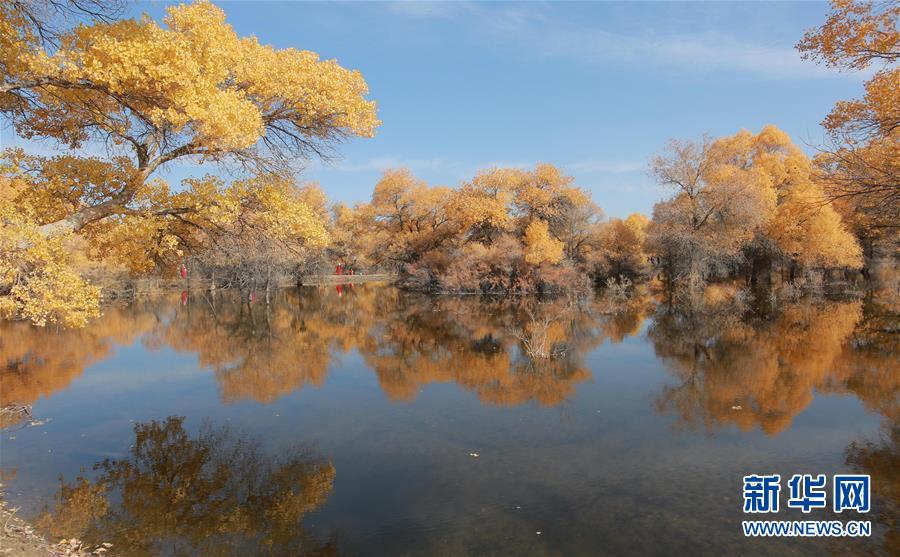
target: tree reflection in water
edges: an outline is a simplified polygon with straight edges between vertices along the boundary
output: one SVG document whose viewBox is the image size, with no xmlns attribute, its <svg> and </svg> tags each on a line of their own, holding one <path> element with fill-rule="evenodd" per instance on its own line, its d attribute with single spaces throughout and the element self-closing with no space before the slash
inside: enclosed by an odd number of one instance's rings
<svg viewBox="0 0 900 557">
<path fill-rule="evenodd" d="M 883 292 L 866 298 L 864 304 L 864 316 L 842 354 L 838 368 L 844 371 L 836 388 L 851 392 L 860 399 L 867 408 L 883 416 L 880 438 L 876 440 L 866 439 L 853 442 L 845 451 L 847 464 L 859 473 L 869 474 L 872 478 L 873 512 L 871 518 L 884 526 L 885 535 L 881 545 L 871 553 L 878 555 L 900 555 L 900 359 L 896 358 L 900 350 L 900 299 Z"/>
<path fill-rule="evenodd" d="M 92 481 L 80 476 L 73 483 L 61 483 L 55 506 L 37 520 L 54 537 L 78 537 L 93 543 L 110 542 L 120 555 L 336 555 L 338 547 L 334 538 L 322 542 L 306 534 L 302 526 L 302 516 L 319 508 L 330 496 L 336 471 L 331 463 L 302 448 L 284 451 L 277 459 L 266 455 L 255 442 L 234 434 L 226 428 L 215 429 L 205 424 L 195 436 L 184 429 L 184 418 L 172 416 L 163 421 L 138 424 L 134 427 L 134 443 L 127 458 L 100 461 L 94 467 L 98 474 Z"/>
<path fill-rule="evenodd" d="M 516 331 L 530 332 L 534 325 L 521 301 L 423 297 L 405 294 L 391 288 L 357 287 L 337 295 L 325 289 L 284 290 L 275 295 L 271 304 L 253 303 L 235 292 L 201 293 L 193 295 L 187 307 L 168 297 L 131 308 L 112 308 L 92 326 L 80 331 L 46 330 L 18 324 L 0 324 L 5 336 L 0 348 L 7 363 L 2 379 L 5 400 L 31 402 L 65 387 L 88 366 L 110 355 L 115 344 L 129 344 L 139 337 L 147 349 L 167 348 L 196 354 L 201 366 L 213 369 L 225 402 L 247 399 L 268 403 L 305 386 L 323 386 L 332 358 L 356 349 L 375 373 L 384 392 L 393 400 L 411 401 L 424 384 L 452 382 L 477 394 L 485 404 L 513 405 L 535 400 L 544 405 L 557 405 L 574 394 L 577 385 L 591 376 L 582 358 L 606 339 L 617 342 L 638 332 L 652 304 L 642 297 L 621 306 L 614 316 L 597 310 L 597 302 L 582 302 L 573 308 L 569 300 L 529 301 L 527 308 L 534 317 L 554 316 L 546 333 L 548 342 L 560 348 L 561 357 L 536 360 L 528 356 Z"/>
<path fill-rule="evenodd" d="M 85 368 L 109 357 L 116 345 L 129 344 L 155 327 L 158 321 L 156 310 L 157 304 L 139 303 L 132 307 L 111 307 L 106 309 L 103 316 L 84 329 L 62 330 L 52 327 L 36 327 L 26 323 L 0 320 L 0 406 L 14 403 L 23 404 L 32 404 L 42 397 L 48 397 L 55 392 L 67 388 L 73 380 L 82 374 Z M 10 423 L 0 423 L 0 427 L 9 427 Z"/>
<path fill-rule="evenodd" d="M 872 519 L 884 526 L 884 538 L 880 547 L 871 552 L 876 555 L 900 555 L 900 425 L 897 421 L 884 420 L 881 439 L 876 441 L 866 440 L 852 443 L 846 450 L 847 463 L 857 472 L 870 475 L 872 484 Z"/>
<path fill-rule="evenodd" d="M 596 311 L 593 301 L 574 304 L 570 300 L 558 299 L 525 305 L 521 301 L 501 300 L 474 300 L 462 298 L 420 298 L 401 297 L 388 307 L 378 325 L 377 333 L 370 335 L 360 349 L 368 366 L 374 370 L 385 393 L 394 400 L 412 400 L 423 386 L 432 383 L 454 383 L 477 394 L 481 402 L 497 405 L 518 405 L 532 400 L 544 405 L 557 405 L 573 395 L 578 384 L 590 378 L 591 373 L 584 363 L 584 356 L 607 338 L 615 342 L 638 331 L 649 306 L 643 300 L 622 307 L 622 316 L 616 319 Z M 553 358 L 532 358 L 524 348 L 521 336 L 530 337 L 539 326 L 547 343 L 558 356 Z"/>
<path fill-rule="evenodd" d="M 701 424 L 710 430 L 729 422 L 747 430 L 757 427 L 773 435 L 789 427 L 794 417 L 812 402 L 814 390 L 831 383 L 835 369 L 834 365 L 861 316 L 861 302 L 822 302 L 796 304 L 786 307 L 773 319 L 757 323 L 742 319 L 741 313 L 733 308 L 703 311 L 664 308 L 659 310 L 649 330 L 649 336 L 658 355 L 677 379 L 677 384 L 664 389 L 656 403 L 659 410 L 676 414 L 681 425 L 691 428 Z"/>
<path fill-rule="evenodd" d="M 876 555 L 900 555 L 900 367 L 897 325 L 900 321 L 897 296 L 883 292 L 873 293 L 862 301 L 806 301 L 789 305 L 767 320 L 750 320 L 732 306 L 709 312 L 660 307 L 647 333 L 658 355 L 677 379 L 677 384 L 665 388 L 655 402 L 658 410 L 676 415 L 680 427 L 693 428 L 701 424 L 709 431 L 731 423 L 746 431 L 758 427 L 771 436 L 788 428 L 794 418 L 812 402 L 814 392 L 855 395 L 867 409 L 883 416 L 881 439 L 854 441 L 846 450 L 846 461 L 849 468 L 872 476 L 873 520 L 883 525 L 884 539 L 857 546 Z"/>
<path fill-rule="evenodd" d="M 709 311 L 657 305 L 647 297 L 637 297 L 611 311 L 603 299 L 583 301 L 575 307 L 566 299 L 535 301 L 418 296 L 369 285 L 347 290 L 340 297 L 329 289 L 283 290 L 268 304 L 250 301 L 234 292 L 196 293 L 185 307 L 168 297 L 123 308 L 111 308 L 89 328 L 75 331 L 44 330 L 19 323 L 0 323 L 0 357 L 5 363 L 2 376 L 2 403 L 30 403 L 65 387 L 87 367 L 111 355 L 114 346 L 141 339 L 146 349 L 169 348 L 197 355 L 200 365 L 214 370 L 225 402 L 248 399 L 268 403 L 306 386 L 323 386 L 332 358 L 356 350 L 377 376 L 382 390 L 393 400 L 411 401 L 427 383 L 454 383 L 476 394 L 483 403 L 512 406 L 530 401 L 555 406 L 573 395 L 578 385 L 592 375 L 583 358 L 605 340 L 615 343 L 639 332 L 646 318 L 656 310 L 647 333 L 656 353 L 677 382 L 663 389 L 656 401 L 657 410 L 677 416 L 680 427 L 713 429 L 726 423 L 774 434 L 788 428 L 793 418 L 811 403 L 815 391 L 856 394 L 871 410 L 896 418 L 900 376 L 896 356 L 895 307 L 883 299 L 791 303 L 764 320 L 727 305 Z M 560 357 L 532 359 L 524 348 L 521 336 L 531 334 L 541 319 L 550 324 L 541 332 Z"/>
</svg>

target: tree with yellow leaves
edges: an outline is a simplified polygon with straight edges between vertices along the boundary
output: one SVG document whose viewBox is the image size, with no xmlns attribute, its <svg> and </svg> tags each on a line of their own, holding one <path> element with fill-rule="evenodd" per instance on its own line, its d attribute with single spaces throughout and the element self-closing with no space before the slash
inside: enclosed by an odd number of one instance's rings
<svg viewBox="0 0 900 557">
<path fill-rule="evenodd" d="M 513 168 L 493 168 L 481 171 L 456 189 L 430 186 L 405 169 L 388 169 L 376 186 L 370 203 L 357 206 L 352 210 L 340 208 L 347 230 L 336 233 L 353 237 L 342 242 L 342 246 L 354 245 L 356 252 L 367 252 L 366 260 L 400 269 L 402 285 L 416 289 L 468 292 L 552 291 L 582 289 L 587 279 L 587 258 L 599 230 L 602 211 L 585 191 L 573 185 L 573 179 L 553 165 L 539 164 L 532 170 Z"/>
<path fill-rule="evenodd" d="M 336 141 L 350 135 L 371 136 L 378 124 L 373 101 L 366 100 L 367 86 L 359 72 L 346 70 L 333 61 L 320 61 L 315 53 L 290 49 L 279 50 L 260 44 L 255 37 L 239 37 L 225 21 L 225 13 L 209 2 L 203 0 L 168 8 L 163 27 L 148 17 L 82 26 L 62 36 L 58 51 L 48 53 L 10 22 L 9 8 L 3 11 L 5 55 L 15 48 L 20 64 L 9 63 L 1 90 L 3 111 L 23 137 L 48 137 L 75 148 L 92 139 L 127 148 L 133 157 L 122 170 L 130 176 L 116 192 L 43 227 L 45 234 L 64 228 L 78 230 L 89 222 L 114 214 L 132 201 L 156 169 L 176 159 L 219 162 L 238 161 L 266 170 L 281 170 L 293 157 L 321 154 Z"/>
<path fill-rule="evenodd" d="M 574 178 L 566 175 L 557 166 L 543 163 L 535 166 L 533 171 L 521 173 L 519 182 L 515 187 L 513 202 L 515 213 L 524 223 L 523 228 L 537 218 L 546 222 L 551 233 L 558 239 L 562 236 L 572 213 L 590 205 L 590 195 L 574 184 Z"/>
<path fill-rule="evenodd" d="M 200 231 L 193 234 L 196 244 L 191 246 L 196 259 L 206 267 L 209 275 L 224 279 L 225 284 L 247 290 L 257 287 L 265 288 L 267 299 L 270 289 L 293 278 L 299 262 L 314 258 L 329 242 L 328 224 L 330 220 L 325 195 L 316 184 L 297 185 L 293 180 L 276 176 L 264 176 L 246 180 L 236 181 L 226 188 L 221 186 L 221 181 L 211 177 L 190 181 L 198 188 L 210 187 L 221 189 L 221 202 L 192 216 L 190 222 L 197 225 Z"/>
<path fill-rule="evenodd" d="M 797 265 L 824 268 L 861 266 L 861 249 L 832 207 L 828 205 L 822 189 L 813 179 L 811 162 L 784 132 L 773 126 L 767 126 L 757 135 L 744 130 L 733 136 L 695 143 L 674 141 L 670 146 L 668 153 L 653 160 L 653 170 L 659 181 L 676 189 L 676 196 L 656 205 L 647 241 L 665 275 L 669 280 L 684 279 L 695 285 L 709 278 L 732 276 L 742 271 L 749 259 L 751 279 L 757 274 L 757 260 L 785 259 L 791 266 L 792 276 Z"/>
<path fill-rule="evenodd" d="M 840 268 L 858 268 L 862 264 L 860 247 L 833 207 L 825 203 L 827 198 L 819 183 L 815 181 L 811 160 L 791 141 L 787 134 L 773 126 L 766 126 L 754 139 L 753 163 L 767 177 L 776 197 L 776 210 L 749 248 L 745 248 L 745 255 L 755 264 L 754 256 L 761 256 L 767 262 L 773 258 L 788 259 L 792 280 L 797 267 Z M 751 269 L 751 280 L 755 279 L 757 269 L 754 265 Z M 751 254 L 758 245 L 767 247 Z"/>
<path fill-rule="evenodd" d="M 518 169 L 504 168 L 491 168 L 491 169 L 479 171 L 471 181 L 462 184 L 451 203 L 451 214 L 462 229 L 466 231 L 466 240 L 490 244 L 500 235 L 513 229 L 514 223 L 510 210 L 514 192 L 523 179 L 524 172 Z"/>
<path fill-rule="evenodd" d="M 672 140 L 665 153 L 652 160 L 651 167 L 658 182 L 674 189 L 675 195 L 670 199 L 656 204 L 648 234 L 648 243 L 669 282 L 685 279 L 695 282 L 710 276 L 729 273 L 743 246 L 769 218 L 774 208 L 775 196 L 765 176 L 747 161 L 754 137 L 746 131 L 736 136 L 716 141 L 706 137 L 700 143 Z"/>
<path fill-rule="evenodd" d="M 838 102 L 823 124 L 831 143 L 821 148 L 821 154 L 816 160 L 821 180 L 829 196 L 863 242 L 869 257 L 874 256 L 874 244 L 885 238 L 895 239 L 900 215 L 900 69 L 896 65 L 900 59 L 900 33 L 896 27 L 900 17 L 900 2 L 893 0 L 870 2 L 855 0 L 832 0 L 832 10 L 824 24 L 819 28 L 808 31 L 797 46 L 803 57 L 836 68 L 860 71 L 874 66 L 879 69 L 865 85 L 863 98 Z"/>
<path fill-rule="evenodd" d="M 387 169 L 373 190 L 371 203 L 358 209 L 359 216 L 366 215 L 368 233 L 372 235 L 370 245 L 375 252 L 370 257 L 376 261 L 397 265 L 416 261 L 424 254 L 441 247 L 455 236 L 457 229 L 450 216 L 449 209 L 453 193 L 450 188 L 438 186 L 433 187 L 415 177 L 408 169 Z"/>
<path fill-rule="evenodd" d="M 16 191 L 15 203 L 23 215 L 31 215 L 35 236 L 49 240 L 76 232 L 89 240 L 92 251 L 103 251 L 106 246 L 127 246 L 132 253 L 176 253 L 185 250 L 204 223 L 238 222 L 244 193 L 252 194 L 250 201 L 273 213 L 256 219 L 258 225 L 274 225 L 314 244 L 322 240 L 322 227 L 301 199 L 288 199 L 268 177 L 226 185 L 207 180 L 188 181 L 183 191 L 175 193 L 155 174 L 173 161 L 225 164 L 236 163 L 260 176 L 287 176 L 292 159 L 326 154 L 337 142 L 350 136 L 371 136 L 378 125 L 374 102 L 367 99 L 367 85 L 358 71 L 348 70 L 311 52 L 276 48 L 260 44 L 255 37 L 239 37 L 226 22 L 224 12 L 206 0 L 170 7 L 161 24 L 147 17 L 115 21 L 101 19 L 59 34 L 55 43 L 45 42 L 27 3 L 15 2 L 0 5 L 0 110 L 24 138 L 47 138 L 74 149 L 93 143 L 105 143 L 117 156 L 102 158 L 67 156 L 29 161 L 20 153 L 7 154 L 10 179 L 3 184 L 5 198 L 13 197 L 8 185 L 13 179 L 26 185 Z M 12 290 L 7 265 L 0 276 L 0 297 L 9 297 Z M 30 266 L 35 272 L 62 273 L 61 268 Z M 150 267 L 146 258 L 129 266 L 143 271 Z M 11 219 L 2 220 L 3 236 L 10 236 Z M 90 299 L 79 310 L 90 312 Z"/>
<path fill-rule="evenodd" d="M 47 238 L 40 234 L 36 210 L 29 206 L 18 206 L 15 202 L 16 195 L 25 187 L 25 183 L 0 175 L 0 319 L 20 316 L 39 325 L 59 323 L 64 326 L 83 326 L 89 319 L 98 316 L 99 290 L 85 282 L 71 267 L 71 257 L 66 245 L 72 235 L 63 235 Z"/>
<path fill-rule="evenodd" d="M 612 219 L 606 222 L 600 227 L 595 249 L 591 253 L 590 259 L 594 266 L 594 271 L 598 279 L 626 277 L 630 279 L 634 279 L 643 272 L 647 264 L 647 256 L 645 252 L 646 230 L 649 224 L 649 219 L 641 213 L 630 214 L 626 219 Z"/>
</svg>

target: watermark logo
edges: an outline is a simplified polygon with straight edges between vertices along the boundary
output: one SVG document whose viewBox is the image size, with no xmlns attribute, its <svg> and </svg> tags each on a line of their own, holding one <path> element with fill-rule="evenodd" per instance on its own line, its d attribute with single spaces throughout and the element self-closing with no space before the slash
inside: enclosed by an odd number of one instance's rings
<svg viewBox="0 0 900 557">
<path fill-rule="evenodd" d="M 867 521 L 854 521 L 844 522 L 837 520 L 824 521 L 757 520 L 742 522 L 745 536 L 807 537 L 830 536 L 871 536 L 871 523 Z M 868 513 L 871 509 L 871 484 L 869 475 L 838 474 L 833 476 L 831 494 L 833 512 L 854 511 L 858 513 Z M 828 478 L 822 474 L 795 474 L 787 481 L 788 493 L 786 508 L 808 513 L 815 509 L 828 509 Z M 743 477 L 743 513 L 778 513 L 781 488 L 781 476 L 777 474 L 765 475 L 752 474 Z"/>
</svg>

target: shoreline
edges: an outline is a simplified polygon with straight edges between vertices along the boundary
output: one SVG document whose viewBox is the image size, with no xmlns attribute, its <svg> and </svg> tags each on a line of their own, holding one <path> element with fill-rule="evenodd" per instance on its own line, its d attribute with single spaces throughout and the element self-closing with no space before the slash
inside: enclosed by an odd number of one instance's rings
<svg viewBox="0 0 900 557">
<path fill-rule="evenodd" d="M 17 515 L 18 508 L 8 506 L 4 493 L 0 491 L 0 522 L 3 526 L 0 530 L 0 552 L 18 557 L 103 557 L 108 555 L 110 544 L 104 544 L 92 549 L 85 546 L 83 542 L 75 538 L 62 540 L 56 543 L 52 543 L 26 520 Z M 0 490 L 4 487 L 0 483 Z"/>
</svg>

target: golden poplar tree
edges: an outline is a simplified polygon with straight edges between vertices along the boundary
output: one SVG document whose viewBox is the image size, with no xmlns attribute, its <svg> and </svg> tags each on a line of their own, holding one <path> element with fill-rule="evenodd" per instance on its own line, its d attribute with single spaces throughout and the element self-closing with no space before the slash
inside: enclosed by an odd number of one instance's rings
<svg viewBox="0 0 900 557">
<path fill-rule="evenodd" d="M 836 68 L 853 71 L 867 70 L 874 67 L 877 71 L 865 84 L 862 98 L 838 102 L 822 124 L 831 140 L 817 159 L 822 181 L 828 193 L 870 250 L 873 242 L 887 236 L 896 238 L 897 223 L 900 219 L 900 69 L 896 66 L 900 58 L 900 31 L 896 28 L 900 17 L 900 2 L 893 0 L 870 2 L 855 0 L 832 0 L 832 10 L 823 26 L 807 32 L 797 46 L 803 57 Z"/>
<path fill-rule="evenodd" d="M 45 42 L 25 3 L 15 2 L 0 4 L 0 109 L 21 137 L 50 139 L 74 150 L 104 143 L 113 156 L 68 155 L 41 159 L 14 152 L 5 155 L 3 194 L 17 206 L 17 222 L 5 215 L 0 222 L 4 252 L 0 259 L 0 294 L 4 311 L 45 323 L 25 310 L 34 305 L 36 313 L 65 321 L 67 312 L 90 313 L 96 305 L 94 297 L 57 255 L 53 266 L 28 254 L 42 241 L 64 241 L 74 233 L 85 237 L 96 253 L 99 246 L 124 246 L 135 258 L 133 268 L 148 268 L 150 259 L 166 253 L 178 255 L 206 225 L 230 225 L 247 212 L 246 202 L 269 215 L 256 219 L 316 244 L 323 240 L 323 227 L 304 199 L 288 192 L 283 185 L 293 160 L 328 153 L 338 142 L 351 136 L 371 136 L 379 123 L 363 77 L 331 60 L 322 60 L 313 52 L 262 45 L 254 36 L 239 37 L 225 19 L 225 12 L 206 0 L 169 7 L 161 23 L 147 17 L 110 21 L 102 18 L 59 34 L 55 42 Z M 157 176 L 160 169 L 176 161 L 238 165 L 256 178 L 228 185 L 214 179 L 191 179 L 177 192 Z M 79 298 L 53 304 L 46 293 L 31 294 L 16 286 L 26 283 L 37 285 L 40 281 L 72 284 Z M 26 227 L 30 231 L 27 239 L 13 237 Z M 23 185 L 13 191 L 12 182 Z"/>
</svg>

